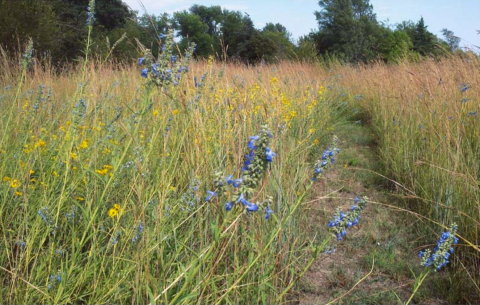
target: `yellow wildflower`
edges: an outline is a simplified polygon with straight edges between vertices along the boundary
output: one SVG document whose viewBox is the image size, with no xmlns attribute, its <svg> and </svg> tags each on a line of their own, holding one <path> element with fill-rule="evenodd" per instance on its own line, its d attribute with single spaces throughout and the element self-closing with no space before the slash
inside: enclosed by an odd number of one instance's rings
<svg viewBox="0 0 480 305">
<path fill-rule="evenodd" d="M 108 216 L 112 218 L 116 216 L 117 216 L 118 212 L 116 209 L 112 208 L 108 211 Z"/>
<path fill-rule="evenodd" d="M 103 168 L 95 171 L 97 172 L 97 173 L 103 176 L 107 174 L 109 171 L 113 169 L 113 166 L 109 165 L 103 165 Z M 112 176 L 112 174 L 109 175 Z"/>
<path fill-rule="evenodd" d="M 34 148 L 43 147 L 44 147 L 46 143 L 41 139 L 40 139 L 34 144 Z"/>
<path fill-rule="evenodd" d="M 13 188 L 17 188 L 21 185 L 19 180 L 15 179 L 13 179 L 12 181 L 11 179 L 10 186 Z"/>
<path fill-rule="evenodd" d="M 102 169 L 100 170 L 96 170 L 97 173 L 103 176 L 107 174 L 108 172 L 108 170 L 106 169 Z"/>
<path fill-rule="evenodd" d="M 71 159 L 75 160 L 76 158 L 77 160 L 77 154 L 75 153 L 71 153 Z"/>
<path fill-rule="evenodd" d="M 88 140 L 84 140 L 79 146 L 81 149 L 85 149 L 88 148 Z"/>
<path fill-rule="evenodd" d="M 176 115 L 180 112 L 178 111 L 180 110 L 176 109 L 172 111 L 173 115 Z"/>
</svg>

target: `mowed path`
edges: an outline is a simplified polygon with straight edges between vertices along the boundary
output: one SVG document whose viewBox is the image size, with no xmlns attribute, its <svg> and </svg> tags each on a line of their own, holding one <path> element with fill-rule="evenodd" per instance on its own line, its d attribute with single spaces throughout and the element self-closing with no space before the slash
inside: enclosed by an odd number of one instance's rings
<svg viewBox="0 0 480 305">
<path fill-rule="evenodd" d="M 372 133 L 361 124 L 347 123 L 337 128 L 337 133 L 342 151 L 336 163 L 317 185 L 315 191 L 315 196 L 311 199 L 309 229 L 312 235 L 326 236 L 328 220 L 332 218 L 336 208 L 341 207 L 345 211 L 352 205 L 354 196 L 368 196 L 371 202 L 367 206 L 358 225 L 348 230 L 345 239 L 339 242 L 333 240 L 330 244 L 335 248 L 328 249 L 330 253 L 322 253 L 302 279 L 293 295 L 296 304 L 382 304 L 401 304 L 407 300 L 411 293 L 414 281 L 411 270 L 420 273 L 419 262 L 416 255 L 417 249 L 413 248 L 411 240 L 415 238 L 411 226 L 415 220 L 403 213 L 388 208 L 379 203 L 392 203 L 391 192 L 386 191 L 386 180 L 375 173 L 378 168 L 375 152 L 375 146 Z M 419 292 L 417 299 L 423 304 L 440 304 L 445 302 L 428 296 Z"/>
</svg>

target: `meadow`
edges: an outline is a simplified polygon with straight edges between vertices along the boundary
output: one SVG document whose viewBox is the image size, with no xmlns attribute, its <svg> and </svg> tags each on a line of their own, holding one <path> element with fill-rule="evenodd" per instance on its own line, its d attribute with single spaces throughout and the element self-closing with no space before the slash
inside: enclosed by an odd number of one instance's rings
<svg viewBox="0 0 480 305">
<path fill-rule="evenodd" d="M 319 255 L 344 234 L 335 230 L 335 219 L 344 220 L 340 213 L 325 218 L 324 226 L 330 223 L 331 233 L 308 231 L 309 199 L 328 195 L 320 188 L 314 188 L 325 172 L 338 165 L 334 161 L 342 146 L 342 139 L 336 140 L 335 132 L 350 120 L 370 126 L 378 142 L 375 154 L 391 191 L 408 200 L 408 205 L 401 208 L 423 220 L 416 246 L 423 249 L 454 222 L 458 224 L 458 249 L 452 259 L 455 270 L 461 270 L 478 290 L 480 175 L 480 122 L 478 117 L 480 74 L 478 58 L 452 58 L 394 65 L 344 66 L 315 63 L 284 62 L 274 65 L 248 66 L 211 59 L 195 61 L 188 55 L 172 58 L 173 46 L 164 53 L 155 67 L 150 53 L 136 63 L 118 63 L 88 58 L 88 42 L 84 61 L 59 71 L 26 55 L 13 59 L 3 54 L 0 63 L 0 129 L 0 184 L 1 278 L 0 299 L 7 303 L 274 303 L 295 302 L 291 294 L 298 282 Z M 344 209 L 350 209 L 354 197 L 341 204 Z M 406 224 L 397 223 L 399 231 Z"/>
<path fill-rule="evenodd" d="M 1 213 L 2 246 L 1 265 L 4 273 L 0 299 L 13 303 L 173 303 L 178 302 L 227 303 L 275 302 L 282 299 L 304 269 L 300 262 L 320 251 L 322 239 L 312 240 L 301 230 L 303 197 L 308 196 L 314 173 L 313 159 L 332 142 L 331 127 L 338 112 L 325 96 L 325 88 L 313 67 L 286 64 L 277 68 L 213 64 L 212 60 L 193 64 L 176 85 L 157 86 L 142 76 L 139 65 L 113 65 L 87 61 L 58 74 L 34 64 L 30 69 L 23 69 L 3 57 L 2 66 Z M 245 154 L 253 154 L 250 142 L 264 153 L 253 160 L 249 175 L 245 173 Z M 259 135 L 256 141 L 248 137 Z M 265 158 L 268 148 L 271 158 Z"/>
</svg>

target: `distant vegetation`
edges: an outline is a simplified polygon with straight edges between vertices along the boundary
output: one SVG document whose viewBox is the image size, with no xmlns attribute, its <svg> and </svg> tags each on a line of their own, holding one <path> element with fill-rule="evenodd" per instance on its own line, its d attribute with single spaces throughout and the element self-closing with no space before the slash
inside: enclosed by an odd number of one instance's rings
<svg viewBox="0 0 480 305">
<path fill-rule="evenodd" d="M 97 2 L 95 23 L 96 29 L 92 36 L 92 51 L 95 56 L 120 60 L 132 60 L 140 55 L 136 39 L 157 54 L 159 49 L 157 36 L 174 28 L 180 47 L 184 47 L 193 41 L 198 45 L 194 56 L 204 58 L 211 56 L 248 63 L 271 62 L 288 59 L 295 60 L 328 60 L 336 59 L 346 62 L 366 62 L 379 59 L 390 62 L 397 62 L 403 59 L 416 60 L 424 56 L 443 56 L 453 52 L 460 52 L 459 39 L 451 30 L 443 29 L 445 41 L 429 32 L 422 17 L 419 21 L 405 21 L 394 26 L 388 26 L 378 21 L 368 0 L 319 0 L 319 11 L 313 12 L 318 22 L 318 29 L 294 41 L 287 28 L 280 24 L 268 23 L 261 29 L 256 29 L 249 15 L 238 11 L 223 9 L 219 6 L 194 5 L 187 10 L 175 12 L 172 16 L 166 13 L 155 15 L 142 14 L 132 10 L 120 0 L 106 0 Z M 43 1 L 27 0 L 18 1 L 0 0 L 0 43 L 7 51 L 16 51 L 30 36 L 34 43 L 37 57 L 50 59 L 55 63 L 68 62 L 80 59 L 86 31 L 85 21 L 87 13 L 88 0 L 47 0 Z"/>
</svg>

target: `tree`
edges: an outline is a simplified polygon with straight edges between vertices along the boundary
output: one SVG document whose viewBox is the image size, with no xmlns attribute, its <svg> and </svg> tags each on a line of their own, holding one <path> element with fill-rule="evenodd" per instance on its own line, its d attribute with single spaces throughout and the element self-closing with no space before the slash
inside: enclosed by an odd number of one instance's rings
<svg viewBox="0 0 480 305">
<path fill-rule="evenodd" d="M 409 36 L 405 31 L 397 30 L 388 34 L 382 42 L 380 50 L 384 58 L 389 62 L 397 63 L 403 59 L 407 58 L 411 51 L 413 45 Z"/>
<path fill-rule="evenodd" d="M 449 29 L 444 28 L 443 30 L 442 28 L 442 33 L 451 51 L 454 51 L 459 50 L 459 44 L 461 40 L 459 37 L 455 36 L 453 31 L 447 30 Z"/>
<path fill-rule="evenodd" d="M 319 31 L 311 36 L 316 39 L 319 52 L 323 54 L 327 52 L 332 53 L 348 61 L 366 61 L 375 57 L 382 32 L 382 28 L 378 23 L 372 7 L 368 0 L 320 0 L 319 5 L 322 10 L 314 12 L 319 26 Z"/>
<path fill-rule="evenodd" d="M 222 23 L 224 15 L 220 6 L 212 6 L 208 7 L 201 5 L 194 4 L 189 10 L 193 14 L 199 16 L 202 22 L 207 25 L 208 28 L 207 33 L 213 37 L 219 37 L 221 29 L 220 28 L 220 24 Z"/>
<path fill-rule="evenodd" d="M 136 22 L 137 26 L 127 21 L 128 26 L 126 28 L 126 32 L 131 34 L 128 36 L 137 38 L 143 45 L 150 49 L 155 56 L 158 55 L 159 49 L 158 40 L 159 42 L 159 35 L 162 33 L 166 34 L 172 26 L 172 18 L 166 13 L 158 15 L 151 15 L 145 14 L 137 18 Z"/>
<path fill-rule="evenodd" d="M 290 38 L 291 35 L 284 26 L 278 23 L 275 24 L 271 23 L 267 23 L 261 32 L 262 36 L 268 39 L 269 43 L 271 44 L 270 48 L 273 48 L 273 53 L 268 59 L 265 57 L 263 58 L 269 61 L 274 60 L 281 60 L 290 59 L 295 56 L 295 47 Z"/>
<path fill-rule="evenodd" d="M 316 46 L 315 41 L 311 36 L 307 35 L 300 37 L 298 41 L 298 45 L 295 50 L 295 57 L 300 60 L 311 61 L 317 60 L 318 58 L 318 54 Z"/>
<path fill-rule="evenodd" d="M 425 24 L 422 16 L 416 25 L 414 30 L 412 39 L 413 45 L 414 50 L 423 56 L 425 56 L 429 54 L 433 54 L 435 51 L 434 40 L 434 35 L 427 30 L 427 26 Z"/>
<path fill-rule="evenodd" d="M 203 56 L 207 56 L 212 54 L 212 48 L 214 41 L 212 37 L 208 33 L 208 25 L 202 22 L 201 18 L 197 15 L 191 13 L 187 11 L 180 12 L 174 12 L 175 27 L 178 31 L 178 35 L 182 37 L 180 44 L 184 49 L 192 42 L 196 42 L 196 55 Z"/>
<path fill-rule="evenodd" d="M 36 55 L 41 56 L 46 55 L 55 57 L 60 56 L 57 51 L 60 46 L 58 39 L 60 33 L 57 25 L 59 21 L 57 16 L 54 11 L 51 3 L 44 1 L 36 1 L 32 0 L 26 1 L 20 1 L 0 0 L 0 44 L 9 51 L 19 51 L 19 48 L 31 37 L 33 41 Z"/>
</svg>

